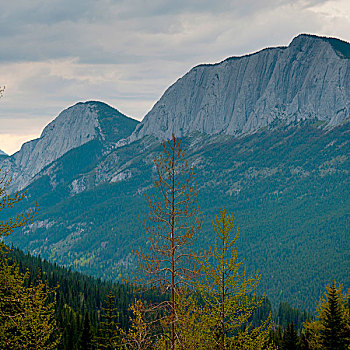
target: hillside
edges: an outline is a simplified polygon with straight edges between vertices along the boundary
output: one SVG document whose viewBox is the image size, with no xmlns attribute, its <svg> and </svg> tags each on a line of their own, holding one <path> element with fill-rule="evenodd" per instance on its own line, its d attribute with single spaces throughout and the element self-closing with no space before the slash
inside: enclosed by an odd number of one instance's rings
<svg viewBox="0 0 350 350">
<path fill-rule="evenodd" d="M 210 221 L 223 205 L 234 213 L 241 230 L 239 245 L 240 256 L 245 257 L 248 268 L 261 270 L 262 276 L 260 289 L 272 298 L 274 304 L 280 300 L 286 300 L 301 308 L 313 307 L 325 284 L 334 278 L 347 285 L 350 262 L 349 249 L 349 171 L 349 122 L 328 132 L 309 125 L 298 127 L 282 128 L 274 133 L 263 131 L 242 139 L 226 136 L 209 137 L 198 134 L 183 140 L 189 160 L 195 167 L 200 189 L 198 198 L 200 207 L 205 214 L 205 221 L 196 245 L 201 249 L 212 243 L 213 231 L 210 226 Z M 140 141 L 118 149 L 99 159 L 96 155 L 99 144 L 92 142 L 70 152 L 49 168 L 28 189 L 30 196 L 27 206 L 31 206 L 38 200 L 41 209 L 34 224 L 11 240 L 15 245 L 75 269 L 106 278 L 120 279 L 134 264 L 133 249 L 142 242 L 142 228 L 137 216 L 146 217 L 147 205 L 143 194 L 152 192 L 152 158 L 161 151 L 159 144 Z M 99 169 L 104 168 L 107 163 L 112 174 L 125 174 L 117 180 L 109 183 L 95 184 Z M 86 184 L 78 191 L 71 183 Z M 84 173 L 75 171 L 72 163 Z M 53 185 L 53 178 L 62 180 Z M 84 159 L 83 154 L 90 155 Z"/>
</svg>

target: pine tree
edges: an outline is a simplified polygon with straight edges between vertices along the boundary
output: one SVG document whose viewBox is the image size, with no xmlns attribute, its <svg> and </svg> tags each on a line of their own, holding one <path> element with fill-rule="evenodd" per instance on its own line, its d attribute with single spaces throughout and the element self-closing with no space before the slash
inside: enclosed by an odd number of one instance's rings
<svg viewBox="0 0 350 350">
<path fill-rule="evenodd" d="M 84 316 L 82 332 L 81 333 L 79 343 L 79 349 L 82 350 L 92 350 L 93 348 L 93 332 L 89 315 L 88 311 L 86 309 Z"/>
<path fill-rule="evenodd" d="M 249 325 L 249 321 L 254 311 L 261 305 L 263 298 L 259 298 L 252 294 L 260 278 L 258 273 L 245 277 L 246 269 L 243 265 L 243 261 L 237 261 L 237 251 L 234 247 L 239 235 L 238 229 L 232 240 L 230 234 L 234 224 L 234 216 L 228 214 L 226 210 L 221 210 L 220 216 L 216 216 L 212 223 L 217 236 L 214 248 L 210 248 L 208 256 L 203 260 L 199 260 L 205 278 L 198 286 L 199 295 L 192 293 L 182 304 L 181 312 L 184 312 L 181 337 L 184 345 L 192 349 L 251 349 L 274 348 L 268 344 L 269 332 L 272 324 L 270 317 L 259 326 L 253 329 Z"/>
<path fill-rule="evenodd" d="M 102 317 L 101 327 L 99 331 L 100 335 L 98 341 L 98 348 L 101 349 L 112 350 L 116 349 L 118 344 L 120 341 L 120 330 L 116 322 L 116 319 L 118 316 L 117 308 L 115 308 L 115 297 L 111 291 L 107 294 L 106 307 L 101 308 L 103 312 Z"/>
<path fill-rule="evenodd" d="M 297 331 L 295 329 L 293 321 L 292 323 L 288 324 L 286 328 L 283 333 L 282 344 L 282 349 L 285 350 L 295 350 L 299 349 L 299 339 Z"/>
<path fill-rule="evenodd" d="M 310 350 L 327 349 L 341 350 L 346 349 L 350 346 L 349 318 L 348 299 L 348 295 L 342 293 L 342 286 L 333 281 L 331 285 L 326 286 L 326 291 L 324 297 L 320 299 L 317 309 L 316 319 L 310 322 L 305 322 L 301 340 L 302 348 Z"/>
<path fill-rule="evenodd" d="M 344 301 L 343 301 L 340 293 L 341 289 L 337 287 L 334 279 L 332 283 L 327 289 L 328 293 L 327 298 L 327 302 L 323 310 L 321 321 L 323 328 L 321 331 L 321 342 L 325 350 L 345 350 L 349 344 L 349 340 L 346 336 L 346 323 L 344 315 Z"/>
<path fill-rule="evenodd" d="M 156 180 L 155 186 L 159 193 L 149 197 L 149 212 L 148 219 L 153 224 L 146 226 L 148 252 L 139 248 L 138 252 L 141 275 L 148 277 L 143 282 L 143 286 L 158 288 L 162 291 L 170 293 L 170 299 L 156 305 L 155 310 L 159 313 L 163 312 L 162 324 L 164 328 L 164 336 L 168 338 L 165 345 L 173 350 L 179 346 L 178 325 L 180 321 L 177 312 L 178 300 L 183 289 L 193 287 L 194 279 L 198 272 L 194 253 L 189 248 L 195 234 L 201 226 L 202 215 L 196 203 L 197 187 L 194 181 L 195 176 L 193 170 L 184 159 L 185 153 L 179 140 L 173 135 L 172 139 L 162 144 L 164 153 L 154 159 Z"/>
</svg>

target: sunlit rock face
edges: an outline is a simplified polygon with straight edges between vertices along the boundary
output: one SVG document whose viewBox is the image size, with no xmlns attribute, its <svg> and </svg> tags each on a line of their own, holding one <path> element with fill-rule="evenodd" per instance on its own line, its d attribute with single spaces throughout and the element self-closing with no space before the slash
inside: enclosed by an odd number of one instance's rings
<svg viewBox="0 0 350 350">
<path fill-rule="evenodd" d="M 113 108 L 103 103 L 94 101 L 83 103 L 79 103 L 61 112 L 56 119 L 46 126 L 41 135 L 40 138 L 24 143 L 19 151 L 10 157 L 3 160 L 0 164 L 1 171 L 6 171 L 13 178 L 10 189 L 21 189 L 25 187 L 30 183 L 34 176 L 46 166 L 54 161 L 72 149 L 80 146 L 94 139 L 108 140 L 117 141 L 130 135 L 138 122 L 132 119 L 127 117 Z M 110 135 L 112 130 L 114 135 Z"/>
<path fill-rule="evenodd" d="M 307 119 L 317 119 L 329 126 L 336 126 L 350 116 L 350 44 L 337 39 L 320 37 L 302 34 L 295 38 L 288 47 L 269 48 L 247 56 L 229 58 L 217 64 L 209 65 L 200 65 L 195 67 L 170 87 L 138 126 L 128 141 L 133 141 L 147 135 L 154 135 L 160 138 L 169 138 L 173 132 L 176 136 L 183 136 L 195 131 L 211 134 L 222 133 L 232 135 L 239 135 L 247 133 L 253 133 L 262 128 L 281 121 L 287 124 Z"/>
</svg>

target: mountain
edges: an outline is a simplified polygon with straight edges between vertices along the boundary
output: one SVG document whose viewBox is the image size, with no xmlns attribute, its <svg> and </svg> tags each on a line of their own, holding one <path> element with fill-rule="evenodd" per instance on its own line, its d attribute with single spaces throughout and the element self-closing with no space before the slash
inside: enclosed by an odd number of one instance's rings
<svg viewBox="0 0 350 350">
<path fill-rule="evenodd" d="M 1 161 L 2 160 L 8 157 L 8 155 L 4 152 L 1 150 L 0 151 L 0 163 Z"/>
<path fill-rule="evenodd" d="M 161 139 L 171 137 L 172 132 L 177 136 L 185 136 L 196 130 L 210 135 L 216 134 L 239 135 L 253 133 L 262 128 L 282 122 L 288 124 L 307 119 L 321 120 L 328 126 L 340 125 L 350 114 L 350 44 L 341 40 L 302 34 L 296 37 L 288 47 L 269 48 L 250 55 L 229 58 L 217 64 L 204 64 L 195 67 L 170 87 L 138 126 L 128 140 L 133 141 L 148 135 L 155 135 Z"/>
<path fill-rule="evenodd" d="M 182 137 L 189 163 L 194 166 L 199 187 L 198 202 L 206 216 L 195 247 L 199 250 L 213 244 L 214 235 L 210 221 L 223 207 L 234 213 L 241 233 L 238 244 L 239 256 L 244 257 L 250 273 L 258 268 L 262 276 L 259 291 L 267 294 L 275 305 L 281 300 L 286 300 L 296 307 L 313 309 L 326 284 L 334 278 L 350 287 L 350 247 L 349 226 L 350 204 L 349 187 L 350 159 L 349 78 L 349 59 L 348 44 L 336 39 L 300 35 L 286 48 L 269 49 L 241 58 L 233 58 L 216 65 L 200 66 L 194 69 L 202 70 L 202 84 L 183 84 L 182 92 L 177 84 L 187 79 L 192 70 L 169 89 L 140 124 L 125 117 L 108 119 L 112 126 L 119 119 L 121 124 L 115 129 L 103 125 L 103 108 L 114 113 L 111 107 L 93 102 L 75 105 L 72 110 L 93 105 L 100 128 L 94 129 L 97 136 L 87 138 L 87 131 L 76 130 L 75 134 L 86 135 L 80 143 L 75 141 L 73 146 L 40 165 L 26 187 L 29 193 L 27 200 L 18 204 L 17 211 L 39 204 L 40 209 L 33 224 L 9 238 L 8 242 L 53 261 L 96 276 L 117 280 L 122 278 L 135 268 L 136 258 L 132 252 L 139 244 L 145 244 L 142 233 L 144 229 L 138 218 L 145 218 L 148 210 L 145 195 L 153 192 L 153 160 L 162 150 L 158 139 L 180 131 L 179 124 L 186 135 Z M 245 115 L 239 132 L 231 134 L 232 116 L 240 117 L 234 110 L 239 106 L 234 98 L 231 102 L 232 115 L 218 114 L 216 126 L 210 129 L 213 122 L 212 114 L 175 114 L 190 104 L 185 95 L 199 106 L 217 101 L 224 105 L 232 97 L 230 85 L 216 85 L 217 91 L 216 98 L 208 99 L 212 84 L 207 84 L 213 71 L 278 51 L 273 71 L 279 72 L 272 81 L 273 72 L 259 93 L 267 98 L 267 86 L 275 95 L 276 101 L 284 101 L 289 95 L 292 102 L 285 106 L 288 111 L 295 105 L 296 113 L 306 112 L 293 119 L 287 112 L 268 124 L 264 114 L 257 115 L 258 127 L 247 130 L 251 114 Z M 276 109 L 271 107 L 272 100 L 264 105 L 249 97 L 249 89 L 244 88 L 249 76 L 233 68 L 221 76 L 230 84 L 237 84 L 243 89 L 239 95 L 247 94 L 246 109 L 262 104 L 266 115 L 275 116 Z M 257 70 L 251 73 L 251 88 L 266 77 L 266 65 L 259 65 L 263 60 L 255 60 Z M 45 142 L 60 145 L 60 137 L 66 138 L 65 145 L 72 135 L 66 130 L 60 133 L 52 132 Z M 324 79 L 316 79 L 313 86 L 309 86 L 311 72 L 328 65 Z M 35 164 L 33 153 L 20 153 L 24 164 Z M 196 129 L 198 115 L 202 116 L 208 129 Z M 156 120 L 160 105 L 164 106 L 168 114 L 159 113 L 160 120 Z M 308 111 L 326 111 L 329 107 L 329 114 L 314 114 Z M 332 73 L 335 66 L 339 68 L 337 78 Z M 119 132 L 125 122 L 128 126 L 124 132 Z M 65 113 L 62 123 L 71 116 Z M 273 89 L 273 80 L 280 87 Z M 293 91 L 291 80 L 297 84 Z M 306 50 L 315 50 L 308 56 Z M 178 95 L 169 98 L 176 90 Z"/>
<path fill-rule="evenodd" d="M 125 138 L 131 134 L 138 122 L 124 115 L 117 110 L 104 103 L 95 101 L 91 101 L 83 103 L 78 103 L 62 112 L 49 124 L 44 129 L 40 138 L 24 143 L 20 150 L 10 157 L 0 163 L 1 168 L 5 171 L 8 171 L 13 180 L 10 189 L 23 189 L 31 182 L 33 177 L 45 167 L 69 151 L 90 141 L 96 139 L 103 141 L 111 146 L 121 139 Z"/>
</svg>

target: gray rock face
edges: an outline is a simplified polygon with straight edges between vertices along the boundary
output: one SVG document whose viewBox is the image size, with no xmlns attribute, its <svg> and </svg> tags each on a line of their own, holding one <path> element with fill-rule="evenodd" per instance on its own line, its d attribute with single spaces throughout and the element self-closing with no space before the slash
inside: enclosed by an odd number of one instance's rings
<svg viewBox="0 0 350 350">
<path fill-rule="evenodd" d="M 3 171 L 7 171 L 13 180 L 9 190 L 18 190 L 22 189 L 28 185 L 36 174 L 49 164 L 57 159 L 70 150 L 79 146 L 96 138 L 107 139 L 110 128 L 115 131 L 113 138 L 115 139 L 118 132 L 114 126 L 119 123 L 122 124 L 119 119 L 123 119 L 124 124 L 122 128 L 126 129 L 125 124 L 129 125 L 129 132 L 125 133 L 125 129 L 120 138 L 129 136 L 136 126 L 137 122 L 123 115 L 119 112 L 106 104 L 99 102 L 87 102 L 85 103 L 79 103 L 61 112 L 56 119 L 46 126 L 39 138 L 23 144 L 20 151 L 0 162 L 0 167 Z"/>
<path fill-rule="evenodd" d="M 154 135 L 160 138 L 170 138 L 173 132 L 176 136 L 183 136 L 195 131 L 210 134 L 225 133 L 231 135 L 240 135 L 246 133 L 253 133 L 259 129 L 269 125 L 278 119 L 287 123 L 307 119 L 318 119 L 331 126 L 337 125 L 350 116 L 350 44 L 337 39 L 325 38 L 303 34 L 295 38 L 288 47 L 269 48 L 247 56 L 230 58 L 220 63 L 211 65 L 200 65 L 195 67 L 169 88 L 146 116 L 127 141 L 131 142 L 147 135 Z"/>
</svg>

